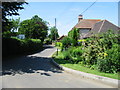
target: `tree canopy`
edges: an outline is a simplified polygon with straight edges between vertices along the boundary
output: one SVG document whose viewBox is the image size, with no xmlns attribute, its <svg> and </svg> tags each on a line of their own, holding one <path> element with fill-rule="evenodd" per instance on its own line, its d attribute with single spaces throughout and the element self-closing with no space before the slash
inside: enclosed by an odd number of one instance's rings
<svg viewBox="0 0 120 90">
<path fill-rule="evenodd" d="M 45 21 L 41 18 L 36 15 L 34 16 L 30 19 L 25 20 L 20 23 L 20 27 L 18 31 L 22 34 L 25 34 L 26 38 L 28 38 L 39 39 L 43 42 L 46 37 L 48 33 L 48 31 L 47 22 Z"/>
<path fill-rule="evenodd" d="M 18 15 L 19 15 L 18 10 L 20 10 L 24 9 L 23 5 L 25 4 L 29 4 L 26 2 L 2 2 L 2 31 L 5 32 L 3 31 L 7 31 L 10 29 L 7 27 L 13 24 L 10 22 L 9 21 L 7 17 L 7 16 Z"/>
<path fill-rule="evenodd" d="M 52 40 L 56 40 L 59 36 L 58 31 L 58 29 L 54 27 L 51 27 L 50 30 L 49 38 Z"/>
<path fill-rule="evenodd" d="M 75 46 L 79 43 L 77 41 L 79 37 L 79 29 L 74 28 L 74 29 L 69 32 L 68 34 L 69 38 L 70 36 L 73 42 L 73 46 Z"/>
</svg>

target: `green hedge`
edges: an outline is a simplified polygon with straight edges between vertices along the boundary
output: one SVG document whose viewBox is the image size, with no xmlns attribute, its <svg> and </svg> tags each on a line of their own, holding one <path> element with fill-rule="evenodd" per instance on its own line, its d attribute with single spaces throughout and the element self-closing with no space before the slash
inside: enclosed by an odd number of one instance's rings
<svg viewBox="0 0 120 90">
<path fill-rule="evenodd" d="M 23 40 L 15 38 L 3 38 L 2 41 L 2 53 L 3 57 L 6 56 L 17 55 L 31 53 L 42 49 L 42 44 L 41 40 L 37 39 L 27 39 Z"/>
</svg>

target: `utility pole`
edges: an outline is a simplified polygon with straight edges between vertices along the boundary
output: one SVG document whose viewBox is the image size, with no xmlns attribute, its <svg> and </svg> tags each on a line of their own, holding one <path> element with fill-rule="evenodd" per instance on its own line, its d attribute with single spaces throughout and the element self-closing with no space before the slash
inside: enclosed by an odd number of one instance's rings
<svg viewBox="0 0 120 90">
<path fill-rule="evenodd" d="M 56 23 L 56 17 L 55 20 L 55 30 L 56 28 L 55 37 L 55 45 L 57 42 L 57 34 L 56 36 L 57 32 Z M 57 47 L 57 51 L 56 55 L 58 55 L 58 49 Z"/>
<path fill-rule="evenodd" d="M 55 31 L 55 42 L 57 40 L 56 33 Z M 55 30 L 56 28 L 56 17 L 55 19 Z"/>
</svg>

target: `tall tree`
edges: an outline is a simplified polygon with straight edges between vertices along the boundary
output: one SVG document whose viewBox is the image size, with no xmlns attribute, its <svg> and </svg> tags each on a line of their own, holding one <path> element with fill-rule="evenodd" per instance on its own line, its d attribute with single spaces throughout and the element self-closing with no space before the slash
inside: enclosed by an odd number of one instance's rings
<svg viewBox="0 0 120 90">
<path fill-rule="evenodd" d="M 54 41 L 55 40 L 59 37 L 58 30 L 57 28 L 53 27 L 51 27 L 50 30 L 49 38 Z"/>
<path fill-rule="evenodd" d="M 12 29 L 11 30 L 12 32 L 16 32 L 18 30 L 20 23 L 20 18 L 16 19 L 13 19 L 11 20 L 12 24 Z"/>
<path fill-rule="evenodd" d="M 22 21 L 20 24 L 19 32 L 23 34 L 25 34 L 26 37 L 29 38 L 39 39 L 43 42 L 46 37 L 48 33 L 48 29 L 46 21 L 45 21 L 41 18 L 36 15 L 34 16 L 30 19 Z"/>
<path fill-rule="evenodd" d="M 78 40 L 77 42 L 79 35 L 79 29 L 74 28 L 74 29 L 69 32 L 68 35 L 70 38 L 71 36 L 73 46 L 76 46 L 78 44 Z"/>
<path fill-rule="evenodd" d="M 2 2 L 2 31 L 5 32 L 3 31 L 8 31 L 8 28 L 5 26 L 9 26 L 13 23 L 9 22 L 9 21 L 7 17 L 7 16 L 18 15 L 19 15 L 18 10 L 20 10 L 24 9 L 23 4 L 29 4 L 26 2 Z"/>
</svg>

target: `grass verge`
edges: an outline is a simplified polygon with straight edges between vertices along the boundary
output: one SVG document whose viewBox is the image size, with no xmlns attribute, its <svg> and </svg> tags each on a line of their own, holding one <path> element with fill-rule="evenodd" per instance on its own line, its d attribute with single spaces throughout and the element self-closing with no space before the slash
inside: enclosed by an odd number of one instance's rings
<svg viewBox="0 0 120 90">
<path fill-rule="evenodd" d="M 56 62 L 60 65 L 66 67 L 76 70 L 81 71 L 87 73 L 93 74 L 106 77 L 114 79 L 119 79 L 120 81 L 120 75 L 111 73 L 107 73 L 96 71 L 98 70 L 93 70 L 89 68 L 85 67 L 80 64 L 72 64 L 70 61 L 62 59 L 63 57 L 62 53 L 60 52 L 59 52 L 57 57 L 55 52 L 52 57 L 54 58 L 55 62 Z"/>
</svg>

